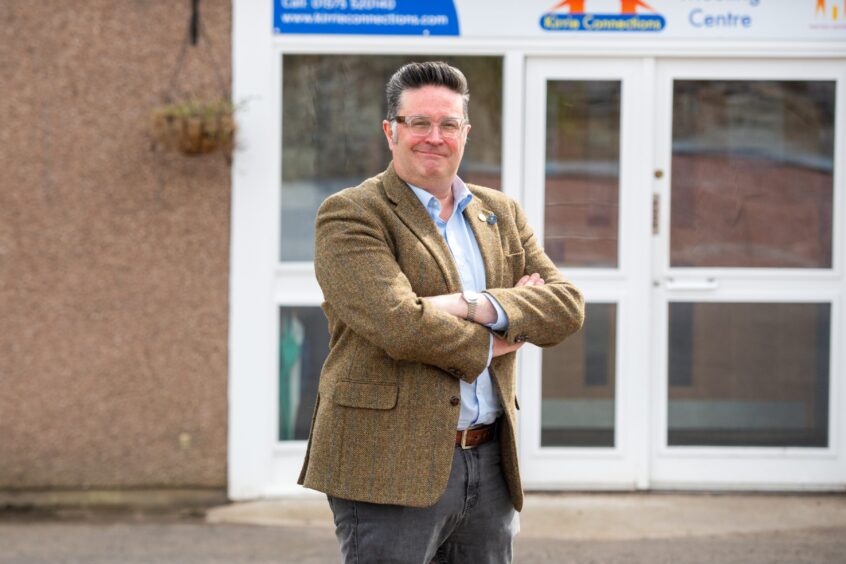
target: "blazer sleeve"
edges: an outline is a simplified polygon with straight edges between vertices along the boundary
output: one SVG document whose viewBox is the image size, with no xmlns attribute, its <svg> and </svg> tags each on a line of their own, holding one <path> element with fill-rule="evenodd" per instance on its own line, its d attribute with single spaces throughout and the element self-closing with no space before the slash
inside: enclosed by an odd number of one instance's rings
<svg viewBox="0 0 846 564">
<path fill-rule="evenodd" d="M 496 333 L 510 343 L 527 341 L 539 346 L 553 346 L 581 328 L 584 321 L 584 300 L 581 292 L 561 275 L 558 269 L 540 246 L 534 233 L 528 224 L 524 212 L 512 199 L 510 203 L 525 261 L 524 274 L 539 273 L 546 283 L 542 286 L 489 289 L 485 291 L 494 296 L 506 312 L 509 324 L 505 331 Z"/>
<path fill-rule="evenodd" d="M 486 368 L 490 345 L 490 332 L 484 327 L 440 311 L 416 295 L 396 260 L 384 225 L 374 213 L 343 193 L 338 193 L 327 199 L 319 209 L 316 224 L 315 273 L 325 299 L 335 314 L 354 332 L 383 350 L 394 359 L 424 363 L 438 367 L 458 378 L 471 382 Z"/>
</svg>

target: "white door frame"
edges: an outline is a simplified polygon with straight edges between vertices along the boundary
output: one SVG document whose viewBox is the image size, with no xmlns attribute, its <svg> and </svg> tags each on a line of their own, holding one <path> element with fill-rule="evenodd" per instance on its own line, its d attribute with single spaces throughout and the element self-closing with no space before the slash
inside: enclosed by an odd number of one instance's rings
<svg viewBox="0 0 846 564">
<path fill-rule="evenodd" d="M 653 487 L 664 489 L 842 489 L 846 484 L 846 438 L 842 409 L 846 404 L 841 346 L 843 342 L 844 246 L 844 137 L 846 133 L 846 63 L 841 61 L 683 60 L 666 60 L 656 63 L 656 88 L 655 169 L 664 171 L 663 177 L 654 179 L 654 192 L 660 198 L 659 231 L 653 242 L 653 378 L 651 434 L 652 440 L 650 481 Z M 837 80 L 835 127 L 835 159 L 832 269 L 671 268 L 669 264 L 670 203 L 672 123 L 672 82 L 674 78 L 688 79 Z M 722 302 L 831 302 L 831 345 L 829 371 L 829 444 L 828 448 L 738 447 L 668 447 L 666 434 L 668 403 L 667 344 L 668 306 L 669 301 Z"/>
<path fill-rule="evenodd" d="M 521 351 L 519 392 L 521 405 L 520 436 L 521 473 L 527 489 L 626 489 L 642 488 L 648 486 L 648 406 L 649 342 L 646 328 L 649 312 L 650 216 L 649 177 L 652 159 L 651 144 L 640 141 L 651 127 L 653 63 L 650 59 L 564 58 L 539 58 L 527 59 L 525 131 L 525 192 L 523 201 L 528 219 L 539 239 L 543 240 L 546 137 L 546 86 L 548 80 L 618 80 L 622 82 L 621 102 L 620 169 L 618 232 L 618 268 L 563 268 L 562 273 L 583 291 L 588 303 L 616 303 L 617 309 L 615 428 L 615 446 L 611 448 L 581 448 L 541 447 L 541 349 L 529 345 Z"/>
</svg>

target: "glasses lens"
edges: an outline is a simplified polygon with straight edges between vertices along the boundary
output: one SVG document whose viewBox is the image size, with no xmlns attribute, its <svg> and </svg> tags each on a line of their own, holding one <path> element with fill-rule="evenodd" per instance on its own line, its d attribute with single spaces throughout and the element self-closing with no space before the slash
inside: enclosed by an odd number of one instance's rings
<svg viewBox="0 0 846 564">
<path fill-rule="evenodd" d="M 407 117 L 399 116 L 398 121 L 405 124 L 414 135 L 421 136 L 429 135 L 432 130 L 433 124 L 431 119 L 426 116 L 411 116 Z M 441 136 L 447 138 L 456 138 L 462 128 L 463 120 L 455 118 L 445 118 L 438 126 L 439 131 Z"/>
<path fill-rule="evenodd" d="M 440 123 L 440 131 L 442 136 L 447 137 L 455 137 L 461 129 L 461 123 L 458 119 L 446 119 Z"/>
<path fill-rule="evenodd" d="M 428 118 L 420 117 L 412 117 L 406 121 L 407 124 L 411 131 L 416 135 L 427 135 L 431 131 L 432 123 Z"/>
</svg>

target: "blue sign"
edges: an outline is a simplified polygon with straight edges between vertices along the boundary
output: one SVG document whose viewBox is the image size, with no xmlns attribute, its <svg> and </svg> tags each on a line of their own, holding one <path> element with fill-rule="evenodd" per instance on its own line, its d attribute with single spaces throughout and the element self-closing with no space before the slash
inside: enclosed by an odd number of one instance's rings
<svg viewBox="0 0 846 564">
<path fill-rule="evenodd" d="M 459 22 L 453 0 L 274 0 L 274 31 L 278 34 L 410 35 L 459 36 Z"/>
<path fill-rule="evenodd" d="M 660 32 L 665 26 L 665 20 L 661 15 L 653 14 L 592 14 L 588 13 L 570 14 L 547 13 L 541 17 L 540 24 L 541 28 L 548 31 L 629 32 Z"/>
</svg>

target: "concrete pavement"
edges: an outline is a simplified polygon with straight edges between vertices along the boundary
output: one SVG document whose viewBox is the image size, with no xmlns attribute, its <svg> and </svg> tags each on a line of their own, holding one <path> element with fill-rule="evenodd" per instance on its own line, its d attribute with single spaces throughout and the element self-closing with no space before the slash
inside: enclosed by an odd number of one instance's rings
<svg viewBox="0 0 846 564">
<path fill-rule="evenodd" d="M 737 534 L 838 527 L 846 529 L 846 498 L 843 494 L 817 495 L 664 494 L 656 493 L 592 494 L 535 494 L 527 494 L 524 510 L 521 515 L 521 537 L 573 540 L 625 540 Z M 238 503 L 211 509 L 206 516 L 207 522 L 333 528 L 331 513 L 323 497 L 310 497 L 301 499 L 275 500 Z"/>
<path fill-rule="evenodd" d="M 761 495 L 653 494 L 529 494 L 515 548 L 517 563 L 630 564 L 682 564 L 722 562 L 752 564 L 846 563 L 846 495 Z M 51 516 L 19 514 L 0 515 L 0 564 L 106 564 L 177 563 L 181 564 L 256 563 L 338 563 L 339 553 L 334 537 L 330 515 L 323 498 L 238 503 L 209 509 L 204 517 L 178 513 L 92 511 L 60 512 Z"/>
</svg>

